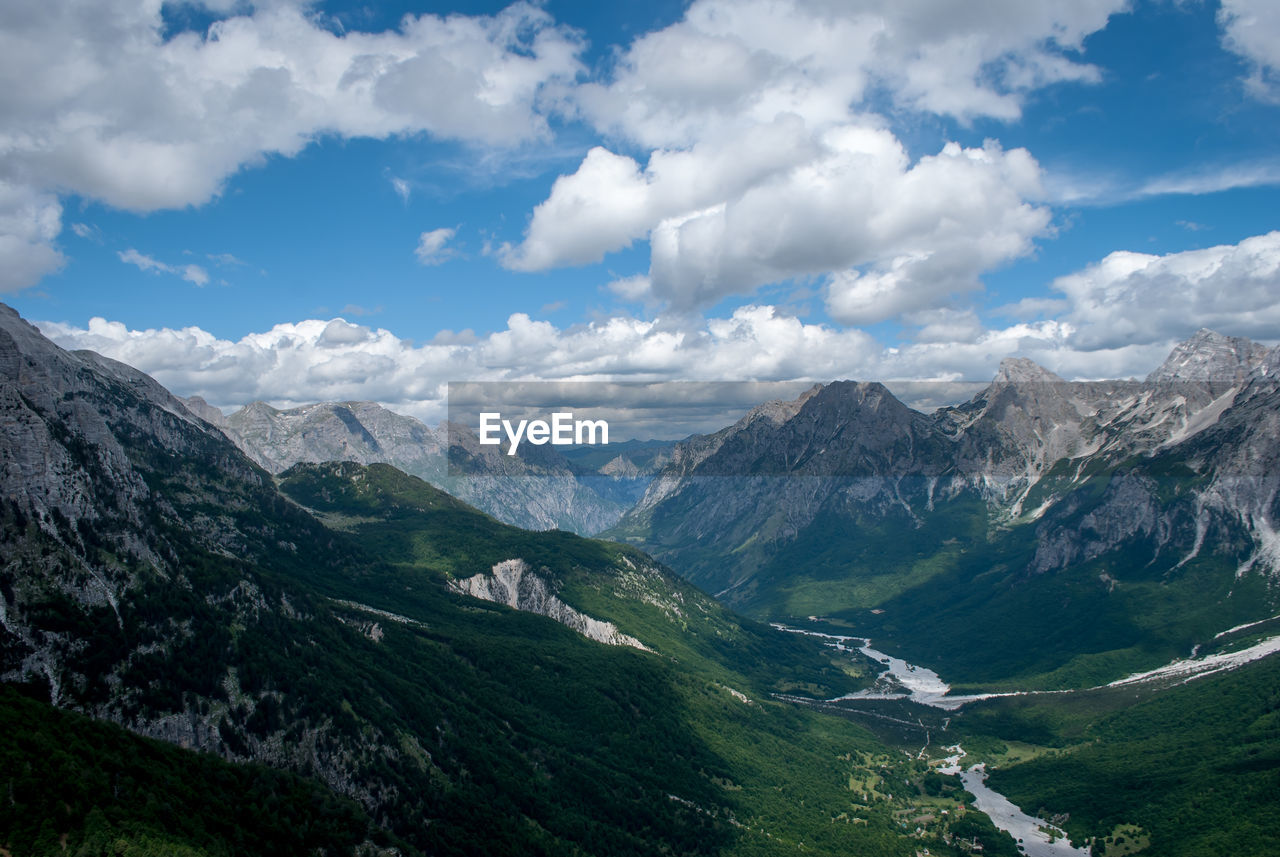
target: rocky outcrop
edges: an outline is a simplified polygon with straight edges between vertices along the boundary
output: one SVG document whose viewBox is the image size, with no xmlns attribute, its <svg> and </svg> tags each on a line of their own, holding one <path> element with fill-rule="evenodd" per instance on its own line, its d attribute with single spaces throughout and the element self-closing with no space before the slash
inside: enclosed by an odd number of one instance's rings
<svg viewBox="0 0 1280 857">
<path fill-rule="evenodd" d="M 1245 338 L 1229 337 L 1207 329 L 1200 329 L 1192 337 L 1177 345 L 1161 366 L 1147 376 L 1146 383 L 1151 385 L 1184 382 L 1188 382 L 1230 386 L 1238 385 L 1245 381 L 1266 358 L 1269 349 Z"/>
<path fill-rule="evenodd" d="M 573 608 L 556 596 L 544 578 L 532 572 L 524 560 L 516 558 L 504 561 L 495 565 L 489 574 L 478 574 L 466 579 L 451 581 L 450 586 L 456 591 L 479 599 L 502 604 L 515 609 L 548 617 L 595 641 L 611 645 L 624 645 L 646 651 L 650 650 L 634 637 L 621 633 L 613 623 L 592 618 Z"/>
<path fill-rule="evenodd" d="M 226 417 L 221 410 L 209 404 L 206 400 L 199 396 L 193 396 L 179 399 L 191 413 L 220 429 L 226 425 Z"/>
</svg>

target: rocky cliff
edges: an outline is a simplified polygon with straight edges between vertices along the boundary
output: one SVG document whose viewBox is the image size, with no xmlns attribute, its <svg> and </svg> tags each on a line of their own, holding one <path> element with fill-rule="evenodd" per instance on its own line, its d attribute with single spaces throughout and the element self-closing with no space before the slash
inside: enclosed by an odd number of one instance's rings
<svg viewBox="0 0 1280 857">
<path fill-rule="evenodd" d="M 555 595 L 544 578 L 532 572 L 522 559 L 510 559 L 494 565 L 490 573 L 483 573 L 450 583 L 452 589 L 466 595 L 554 619 L 590 639 L 610 645 L 624 645 L 646 651 L 650 650 L 635 638 L 621 633 L 613 623 L 592 618 L 568 605 Z"/>
</svg>

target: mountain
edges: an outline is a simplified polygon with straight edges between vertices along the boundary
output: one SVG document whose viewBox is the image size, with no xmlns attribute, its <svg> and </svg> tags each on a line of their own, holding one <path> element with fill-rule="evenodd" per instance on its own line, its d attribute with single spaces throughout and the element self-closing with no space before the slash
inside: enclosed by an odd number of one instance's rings
<svg viewBox="0 0 1280 857">
<path fill-rule="evenodd" d="M 90 353 L 60 351 L 6 308 L 0 308 L 0 681 L 0 765 L 9 787 L 0 807 L 0 848 L 11 854 L 695 855 L 1020 853 L 938 765 L 958 741 L 1019 804 L 1116 854 L 1148 842 L 1158 853 L 1263 855 L 1274 851 L 1274 657 L 1224 672 L 1052 694 L 1012 693 L 946 712 L 863 695 L 883 666 L 848 650 L 741 619 L 632 546 L 510 527 L 386 463 L 298 463 L 273 478 L 206 419 L 139 372 Z M 882 646 L 923 652 L 953 675 L 1013 685 L 1022 676 L 1068 685 L 1198 641 L 1224 655 L 1275 631 L 1277 621 L 1222 623 L 1268 611 L 1270 558 L 1259 535 L 1276 514 L 1277 352 L 1268 352 L 1232 378 L 1068 385 L 1015 363 L 979 398 L 947 413 L 916 414 L 879 385 L 842 383 L 813 388 L 798 402 L 761 405 L 736 427 L 677 446 L 644 514 L 660 521 L 668 504 L 709 485 L 764 499 L 787 479 L 809 488 L 775 496 L 818 506 L 796 511 L 790 545 L 756 547 L 758 597 L 793 572 L 795 590 L 827 582 L 824 631 L 866 625 Z M 867 551 L 869 574 L 823 577 L 830 545 Z M 840 591 L 874 595 L 883 607 L 840 609 Z M 1144 427 L 1140 453 L 1122 424 Z M 912 580 L 895 574 L 913 556 Z M 836 515 L 860 515 L 856 531 Z"/>
<path fill-rule="evenodd" d="M 637 550 L 561 532 L 530 532 L 505 525 L 420 480 L 384 464 L 297 464 L 276 479 L 146 375 L 88 352 L 62 352 L 5 307 L 0 309 L 0 451 L 6 493 L 0 511 L 0 679 L 23 693 L 0 693 L 0 752 L 11 782 L 4 847 L 13 854 L 99 853 L 103 842 L 139 853 L 229 853 L 532 854 L 746 854 L 819 853 L 911 854 L 916 844 L 899 834 L 898 815 L 910 811 L 926 770 L 848 720 L 810 713 L 771 698 L 774 693 L 828 697 L 867 686 L 875 670 L 871 663 L 734 616 Z M 1013 844 L 973 813 L 966 823 L 995 853 Z M 66 807 L 34 823 L 17 808 Z M 939 844 L 951 821 L 938 816 L 929 833 Z M 166 753 L 123 732 L 176 744 Z M 271 778 L 251 763 L 307 778 Z M 183 813 L 181 823 L 157 826 L 168 811 Z"/>
<path fill-rule="evenodd" d="M 1280 351 L 1201 330 L 1144 381 L 1067 382 L 1027 360 L 1006 360 L 992 383 L 967 403 L 926 415 L 906 408 L 880 385 L 837 382 L 810 391 L 794 402 L 764 405 L 721 432 L 680 443 L 641 501 L 607 534 L 642 547 L 729 604 L 766 619 L 825 615 L 962 680 L 997 682 L 1017 678 L 1061 686 L 1090 683 L 1180 655 L 1225 628 L 1277 612 L 1269 581 L 1280 564 L 1275 545 L 1279 445 L 1277 371 Z M 987 629 L 975 642 L 971 629 Z"/>
<path fill-rule="evenodd" d="M 610 487 L 619 480 L 590 477 L 550 447 L 522 447 L 516 456 L 505 456 L 492 447 L 481 446 L 470 427 L 444 424 L 434 429 L 413 418 L 394 413 L 372 402 L 320 403 L 281 411 L 262 402 L 254 402 L 224 418 L 218 411 L 211 421 L 259 465 L 277 474 L 300 462 L 351 461 L 365 464 L 386 463 L 429 482 L 510 524 L 533 529 L 563 529 L 584 534 L 596 533 L 617 521 L 627 505 L 595 488 Z M 186 400 L 192 411 L 209 420 L 203 401 Z"/>
</svg>

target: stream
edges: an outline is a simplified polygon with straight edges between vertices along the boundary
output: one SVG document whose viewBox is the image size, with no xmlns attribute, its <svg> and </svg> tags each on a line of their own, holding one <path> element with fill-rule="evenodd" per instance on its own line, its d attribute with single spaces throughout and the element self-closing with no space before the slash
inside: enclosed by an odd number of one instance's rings
<svg viewBox="0 0 1280 857">
<path fill-rule="evenodd" d="M 905 700 L 947 711 L 953 711 L 968 702 L 997 696 L 1018 695 L 1013 693 L 950 696 L 950 686 L 933 670 L 918 666 L 874 649 L 867 638 L 827 634 L 775 624 L 779 630 L 826 639 L 829 645 L 841 651 L 856 650 L 887 667 L 871 688 L 827 700 L 830 704 L 860 700 Z M 1027 815 L 1003 795 L 986 785 L 986 773 L 984 764 L 975 764 L 964 770 L 961 761 L 965 754 L 960 745 L 949 748 L 953 753 L 937 771 L 944 774 L 959 774 L 966 790 L 974 794 L 976 807 L 988 816 L 998 828 L 1010 834 L 1016 841 L 1021 851 L 1029 857 L 1088 857 L 1090 849 L 1073 847 L 1062 831 L 1043 819 Z"/>
</svg>

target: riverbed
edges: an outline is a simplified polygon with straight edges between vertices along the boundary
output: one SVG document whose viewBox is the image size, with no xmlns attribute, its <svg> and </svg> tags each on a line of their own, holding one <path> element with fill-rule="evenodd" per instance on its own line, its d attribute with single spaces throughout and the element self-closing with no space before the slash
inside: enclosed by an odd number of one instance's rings
<svg viewBox="0 0 1280 857">
<path fill-rule="evenodd" d="M 830 645 L 841 651 L 856 650 L 887 667 L 871 688 L 834 698 L 829 703 L 863 700 L 904 699 L 951 712 L 967 702 L 991 697 L 1017 694 L 950 695 L 950 686 L 933 670 L 915 665 L 874 649 L 867 638 L 828 634 L 774 624 L 777 629 L 827 639 Z M 959 774 L 966 790 L 974 794 L 976 807 L 988 816 L 998 828 L 1008 833 L 1016 840 L 1021 851 L 1029 857 L 1088 857 L 1090 849 L 1073 847 L 1062 831 L 1043 819 L 1027 815 L 1003 795 L 986 785 L 986 767 L 980 763 L 964 769 L 962 763 L 965 751 L 958 745 L 950 748 L 953 752 L 937 770 L 943 774 Z"/>
</svg>

